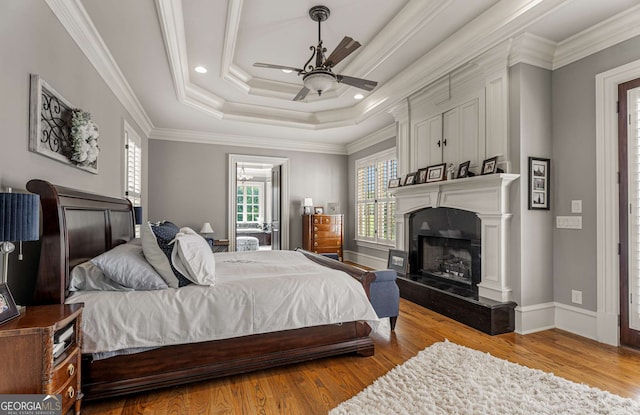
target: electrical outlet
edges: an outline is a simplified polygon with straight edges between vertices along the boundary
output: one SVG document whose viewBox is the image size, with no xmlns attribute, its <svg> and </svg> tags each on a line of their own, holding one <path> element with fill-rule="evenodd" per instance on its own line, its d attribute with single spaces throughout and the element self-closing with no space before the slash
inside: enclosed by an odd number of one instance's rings
<svg viewBox="0 0 640 415">
<path fill-rule="evenodd" d="M 582 304 L 582 291 L 572 290 L 572 303 L 581 304 Z"/>
</svg>

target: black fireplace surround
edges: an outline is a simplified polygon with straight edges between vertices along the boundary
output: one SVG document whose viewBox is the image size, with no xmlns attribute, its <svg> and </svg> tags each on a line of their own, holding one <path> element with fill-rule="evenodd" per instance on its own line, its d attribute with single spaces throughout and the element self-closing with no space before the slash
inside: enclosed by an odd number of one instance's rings
<svg viewBox="0 0 640 415">
<path fill-rule="evenodd" d="M 451 208 L 425 208 L 411 214 L 409 218 L 410 237 L 409 256 L 410 275 L 437 278 L 456 284 L 461 284 L 470 288 L 474 289 L 481 280 L 481 222 L 475 213 L 463 210 Z"/>
</svg>

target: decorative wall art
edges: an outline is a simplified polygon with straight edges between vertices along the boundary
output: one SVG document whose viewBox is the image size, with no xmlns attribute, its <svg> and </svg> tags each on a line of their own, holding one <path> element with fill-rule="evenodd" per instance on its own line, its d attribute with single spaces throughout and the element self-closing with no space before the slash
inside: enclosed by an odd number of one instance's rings
<svg viewBox="0 0 640 415">
<path fill-rule="evenodd" d="M 528 192 L 529 190 L 529 210 L 536 210 L 534 209 L 546 210 L 550 210 L 550 202 L 549 198 L 550 194 L 550 187 L 549 183 L 550 173 L 550 159 L 545 158 L 529 157 L 528 159 L 529 175 Z"/>
<path fill-rule="evenodd" d="M 69 102 L 38 75 L 32 74 L 30 89 L 30 127 L 29 150 L 89 172 L 97 174 L 99 150 L 98 141 L 99 134 L 98 127 L 91 119 L 90 113 L 73 107 Z"/>
</svg>

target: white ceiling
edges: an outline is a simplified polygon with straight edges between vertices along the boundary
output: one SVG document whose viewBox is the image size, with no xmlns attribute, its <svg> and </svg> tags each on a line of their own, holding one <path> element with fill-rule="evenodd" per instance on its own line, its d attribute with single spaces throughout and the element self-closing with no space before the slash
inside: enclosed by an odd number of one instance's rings
<svg viewBox="0 0 640 415">
<path fill-rule="evenodd" d="M 549 45 L 561 47 L 580 33 L 622 12 L 639 16 L 637 0 L 253 0 L 77 0 L 87 14 L 75 12 L 75 20 L 85 18 L 103 44 L 92 42 L 96 49 L 102 48 L 115 69 L 110 71 L 120 88 L 135 97 L 125 105 L 136 106 L 147 121 L 151 138 L 220 142 L 233 144 L 345 153 L 346 145 L 393 124 L 389 109 L 408 95 L 499 43 L 526 33 L 548 40 Z M 331 8 L 331 16 L 322 25 L 322 37 L 329 54 L 347 34 L 364 45 L 334 68 L 336 73 L 379 81 L 378 87 L 371 93 L 343 85 L 318 97 L 311 92 L 303 103 L 291 101 L 303 84 L 300 77 L 277 70 L 253 67 L 253 62 L 265 62 L 301 68 L 311 54 L 309 47 L 317 43 L 317 24 L 308 17 L 308 8 L 321 3 Z M 51 7 L 69 7 L 64 0 L 47 0 Z M 200 64 L 209 70 L 203 76 L 192 69 Z M 366 98 L 358 102 L 352 97 L 357 92 L 363 92 Z"/>
</svg>

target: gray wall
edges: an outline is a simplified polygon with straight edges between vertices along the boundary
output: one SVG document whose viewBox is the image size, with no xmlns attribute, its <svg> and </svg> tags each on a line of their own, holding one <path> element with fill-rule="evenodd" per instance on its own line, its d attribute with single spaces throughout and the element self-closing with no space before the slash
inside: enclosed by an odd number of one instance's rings
<svg viewBox="0 0 640 415">
<path fill-rule="evenodd" d="M 553 260 L 554 292 L 555 301 L 594 311 L 597 309 L 596 240 L 596 131 L 595 110 L 596 106 L 595 85 L 595 75 L 633 61 L 640 59 L 640 36 L 553 71 L 552 77 L 553 141 L 552 151 L 554 160 L 553 203 L 556 215 L 571 215 L 571 200 L 579 199 L 583 200 L 583 230 L 554 229 L 553 236 L 554 256 Z M 571 303 L 571 289 L 583 291 L 583 305 L 579 305 Z"/>
<path fill-rule="evenodd" d="M 0 186 L 24 190 L 27 181 L 33 178 L 42 178 L 56 184 L 114 196 L 122 196 L 124 189 L 124 169 L 122 127 L 124 118 L 136 126 L 125 110 L 47 6 L 44 1 L 12 1 L 4 4 L 0 16 L 0 90 L 2 94 L 0 105 Z M 75 106 L 90 112 L 100 131 L 99 144 L 101 150 L 99 158 L 99 174 L 95 175 L 29 151 L 29 74 L 37 74 Z M 25 243 L 25 259 L 18 262 L 16 252 L 10 256 L 9 283 L 17 302 L 25 304 L 30 296 L 37 269 L 39 256 L 37 243 Z M 143 135 L 143 150 L 147 147 Z"/>
<path fill-rule="evenodd" d="M 320 154 L 303 152 L 274 150 L 206 144 L 149 140 L 149 220 L 171 220 L 179 226 L 190 226 L 198 231 L 204 222 L 210 222 L 215 232 L 214 237 L 219 239 L 227 237 L 228 195 L 228 154 L 237 154 L 288 158 L 290 167 L 290 249 L 302 246 L 302 209 L 301 205 L 303 197 L 312 197 L 315 205 L 325 207 L 330 202 L 338 202 L 343 214 L 348 206 L 347 187 L 347 157 L 343 155 Z M 345 219 L 350 223 L 346 214 Z"/>
<path fill-rule="evenodd" d="M 388 255 L 387 249 L 383 251 L 364 247 L 358 247 L 355 242 L 356 230 L 355 232 L 356 204 L 356 189 L 355 185 L 356 171 L 355 165 L 357 160 L 388 149 L 396 146 L 396 138 L 393 137 L 362 150 L 349 155 L 348 160 L 348 170 L 347 174 L 348 190 L 348 211 L 345 217 L 346 224 L 345 228 L 344 249 L 375 257 L 386 259 Z"/>
</svg>

